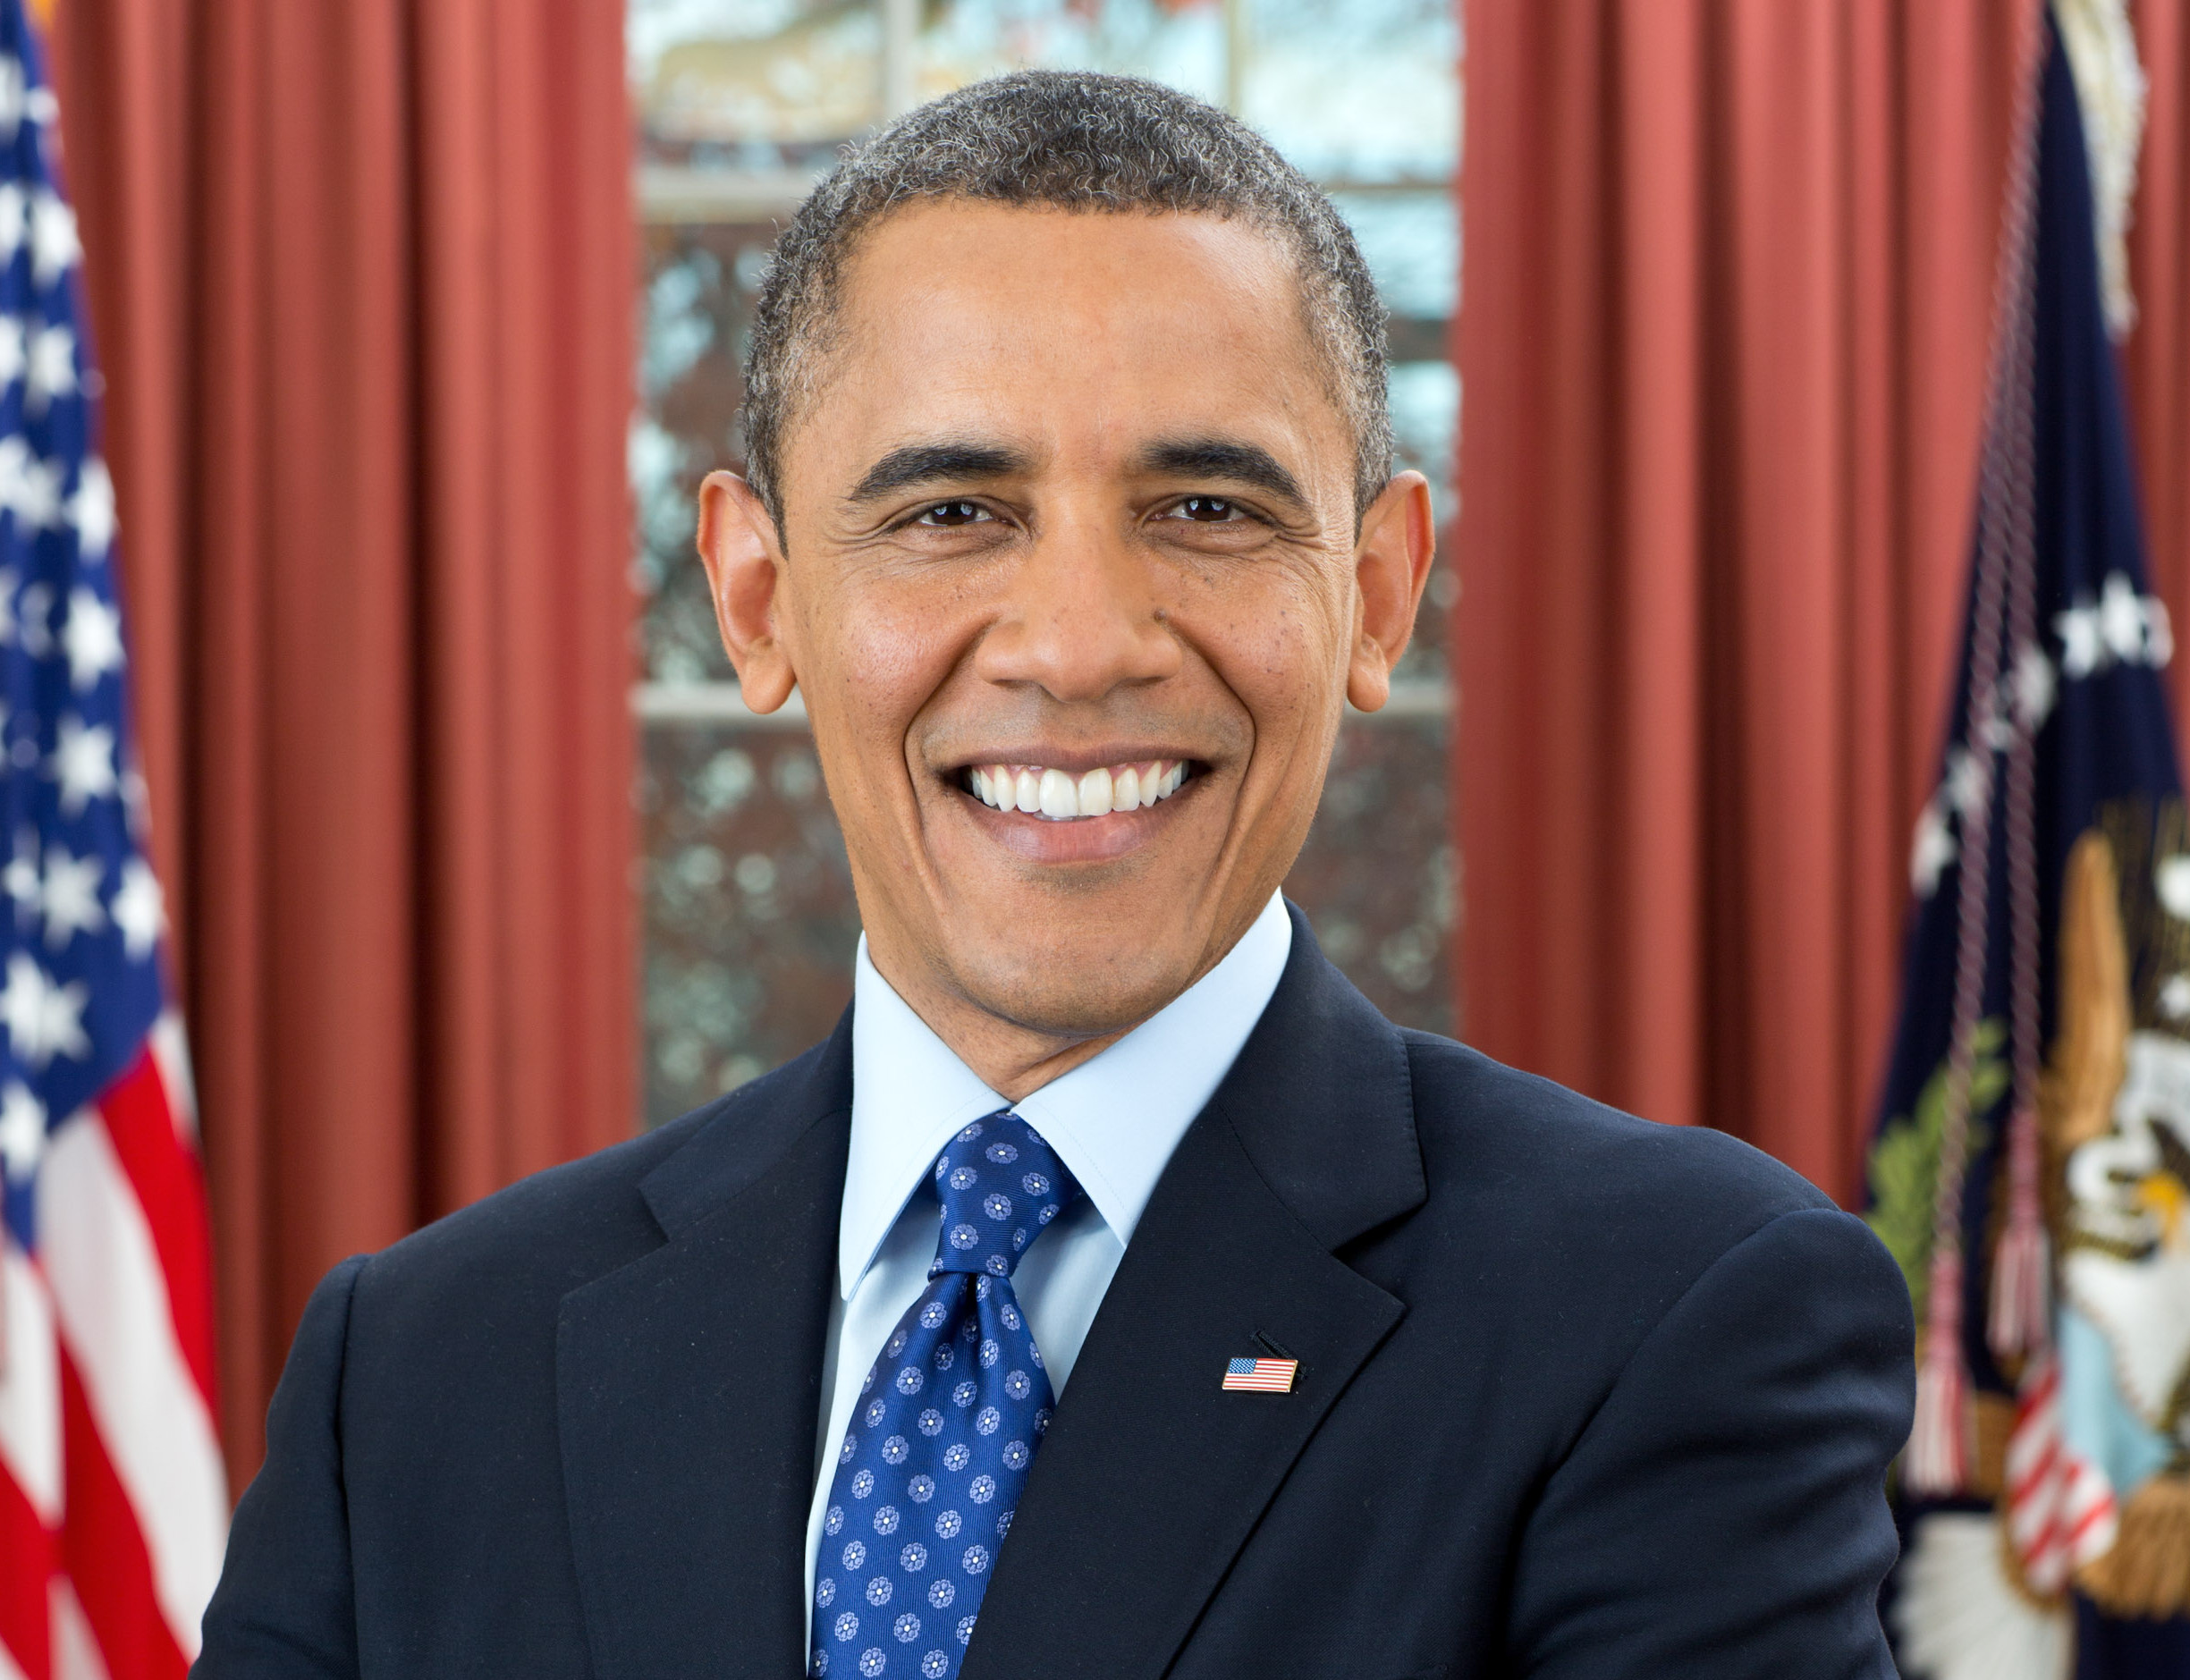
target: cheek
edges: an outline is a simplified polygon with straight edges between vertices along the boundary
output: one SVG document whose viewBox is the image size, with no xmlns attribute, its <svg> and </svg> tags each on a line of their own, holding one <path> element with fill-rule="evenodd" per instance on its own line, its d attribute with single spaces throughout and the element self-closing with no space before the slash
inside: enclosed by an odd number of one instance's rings
<svg viewBox="0 0 2190 1680">
<path fill-rule="evenodd" d="M 1280 768 L 1290 759 L 1289 744 L 1324 731 L 1342 688 L 1347 623 L 1335 595 L 1317 568 L 1260 578 L 1253 588 L 1228 590 L 1203 604 L 1204 646 L 1214 668 L 1253 717 L 1259 747 L 1272 748 L 1273 764 Z"/>
<path fill-rule="evenodd" d="M 804 624 L 810 660 L 822 673 L 817 688 L 825 688 L 867 772 L 893 778 L 887 766 L 903 763 L 907 733 L 916 716 L 947 680 L 964 650 L 969 633 L 950 589 L 926 581 L 846 589 L 815 604 Z"/>
</svg>

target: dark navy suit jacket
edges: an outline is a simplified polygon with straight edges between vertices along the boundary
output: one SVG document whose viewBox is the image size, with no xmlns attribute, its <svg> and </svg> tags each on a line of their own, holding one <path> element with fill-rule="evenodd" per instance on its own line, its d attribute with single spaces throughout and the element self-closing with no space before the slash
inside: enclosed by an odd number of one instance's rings
<svg viewBox="0 0 2190 1680">
<path fill-rule="evenodd" d="M 1727 1135 L 1636 1121 L 1437 1037 L 1394 1029 L 1323 959 L 1296 911 L 1294 954 L 1264 1019 L 1162 1178 L 1078 1357 L 988 1586 L 963 1680 L 1413 1680 L 1416 1676 L 1890 1676 L 1875 1595 L 1897 1548 L 1881 1483 L 1911 1420 L 1913 1326 L 1900 1274 L 1868 1231 L 1794 1174 Z M 266 1464 L 241 1501 L 196 1674 L 205 1676 L 485 1676 L 791 1680 L 801 1672 L 803 1557 L 850 1103 L 850 1019 L 817 1051 L 647 1137 L 532 1178 L 328 1277 L 311 1299 L 271 1410 Z M 1290 1395 L 1222 1391 L 1223 1366 L 1269 1341 L 1300 1361 Z"/>
</svg>

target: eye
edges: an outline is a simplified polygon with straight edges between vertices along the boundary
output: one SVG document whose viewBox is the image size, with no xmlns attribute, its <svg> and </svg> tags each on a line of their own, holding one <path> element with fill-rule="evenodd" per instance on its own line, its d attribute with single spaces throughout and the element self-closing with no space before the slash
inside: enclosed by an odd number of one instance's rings
<svg viewBox="0 0 2190 1680">
<path fill-rule="evenodd" d="M 1205 523 L 1231 522 L 1246 517 L 1230 499 L 1206 495 L 1196 495 L 1185 498 L 1172 510 L 1172 517 Z"/>
<path fill-rule="evenodd" d="M 991 517 L 981 505 L 967 501 L 951 501 L 936 503 L 927 508 L 916 518 L 913 523 L 933 527 L 949 528 L 968 525 Z"/>
</svg>

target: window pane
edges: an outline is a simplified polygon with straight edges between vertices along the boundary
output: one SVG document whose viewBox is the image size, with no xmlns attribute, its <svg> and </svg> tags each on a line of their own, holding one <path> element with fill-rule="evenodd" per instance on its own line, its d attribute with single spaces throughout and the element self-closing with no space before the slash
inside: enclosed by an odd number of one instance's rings
<svg viewBox="0 0 2190 1680">
<path fill-rule="evenodd" d="M 638 794 L 645 851 L 643 940 L 646 1121 L 656 1125 L 803 1051 L 829 1030 L 850 997 L 850 967 L 859 928 L 841 837 L 825 796 L 810 740 L 805 730 L 675 722 L 644 732 Z"/>
<path fill-rule="evenodd" d="M 1104 0 L 1100 4 L 1077 4 L 1072 0 L 960 0 L 945 6 L 921 33 L 917 87 L 920 98 L 933 97 L 984 77 L 1027 67 L 1090 70 L 1154 79 L 1218 104 L 1226 99 L 1226 34 L 1223 11 L 1217 5 L 1157 4 L 1156 0 Z"/>
<path fill-rule="evenodd" d="M 652 161 L 749 171 L 825 166 L 838 143 L 871 127 L 882 114 L 882 36 L 881 16 L 875 4 L 834 4 L 823 0 L 630 0 L 627 27 L 630 77 L 639 121 L 642 156 Z"/>
</svg>

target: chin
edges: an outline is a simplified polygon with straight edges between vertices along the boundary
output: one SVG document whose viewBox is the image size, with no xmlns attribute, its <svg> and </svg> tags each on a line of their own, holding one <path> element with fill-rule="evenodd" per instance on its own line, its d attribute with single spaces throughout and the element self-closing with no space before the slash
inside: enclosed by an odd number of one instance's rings
<svg viewBox="0 0 2190 1680">
<path fill-rule="evenodd" d="M 963 996 L 983 1012 L 1034 1032 L 1059 1038 L 1092 1038 L 1126 1032 L 1158 1012 L 1189 985 L 1195 977 L 1191 953 L 1131 950 L 1091 953 L 1083 943 L 1067 939 L 1046 943 L 1044 949 L 976 952 L 959 950 L 946 953 L 949 969 Z"/>
</svg>

